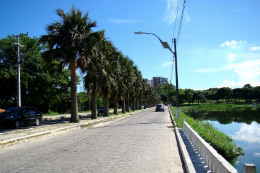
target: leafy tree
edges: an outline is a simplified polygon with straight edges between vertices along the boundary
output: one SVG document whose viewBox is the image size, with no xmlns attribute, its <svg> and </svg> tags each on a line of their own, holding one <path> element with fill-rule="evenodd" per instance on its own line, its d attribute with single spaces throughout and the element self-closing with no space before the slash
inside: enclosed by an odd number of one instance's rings
<svg viewBox="0 0 260 173">
<path fill-rule="evenodd" d="M 253 93 L 254 89 L 253 88 L 250 84 L 246 84 L 242 89 L 242 98 L 246 100 L 246 102 L 252 99 L 253 99 L 254 96 L 253 95 L 254 91 Z"/>
<path fill-rule="evenodd" d="M 205 99 L 205 93 L 199 90 L 196 90 L 194 91 L 193 92 L 192 102 L 194 102 L 196 99 L 199 105 L 200 100 L 201 100 Z"/>
<path fill-rule="evenodd" d="M 66 111 L 65 109 L 61 109 L 60 104 L 69 102 L 70 98 L 63 100 L 63 93 L 67 93 L 70 82 L 69 75 L 69 70 L 64 70 L 59 76 L 56 68 L 58 61 L 52 61 L 47 65 L 45 61 L 41 57 L 41 53 L 44 49 L 44 45 L 40 45 L 37 38 L 24 37 L 20 37 L 20 43 L 24 46 L 20 48 L 21 58 L 20 68 L 21 84 L 21 101 L 22 105 L 28 105 L 33 106 L 37 108 L 43 112 L 49 112 L 50 110 L 61 111 Z M 0 81 L 6 85 L 0 85 L 1 94 L 0 95 L 0 102 L 1 106 L 6 108 L 10 106 L 15 106 L 16 94 L 17 65 L 16 58 L 16 48 L 12 44 L 15 40 L 10 36 L 6 36 L 8 37 L 0 40 L 0 66 L 1 64 L 0 73 Z"/>
<path fill-rule="evenodd" d="M 254 88 L 250 85 L 252 84 L 246 84 L 242 87 L 245 88 L 253 89 L 251 88 Z"/>
<path fill-rule="evenodd" d="M 162 102 L 166 102 L 167 100 L 167 95 L 168 91 L 167 90 L 163 84 L 159 83 L 156 87 L 155 90 L 157 91 L 161 98 Z"/>
<path fill-rule="evenodd" d="M 258 86 L 254 88 L 254 98 L 258 100 L 259 102 L 260 98 L 260 86 Z"/>
<path fill-rule="evenodd" d="M 225 99 L 226 101 L 227 102 L 230 98 L 231 100 L 232 94 L 232 89 L 228 87 L 223 87 L 219 89 L 216 94 L 217 94 L 219 99 Z"/>
<path fill-rule="evenodd" d="M 185 97 L 185 93 L 183 89 L 178 89 L 178 93 L 179 105 L 183 104 L 186 98 Z"/>
<path fill-rule="evenodd" d="M 233 95 L 232 96 L 234 100 L 236 100 L 242 98 L 242 89 L 240 88 L 236 88 L 232 90 Z"/>
<path fill-rule="evenodd" d="M 184 90 L 185 96 L 185 101 L 189 103 L 189 105 L 192 100 L 193 94 L 192 89 L 186 89 Z"/>
<path fill-rule="evenodd" d="M 92 43 L 93 37 L 97 37 L 100 35 L 92 31 L 92 28 L 97 26 L 96 22 L 92 22 L 89 17 L 88 13 L 82 16 L 82 11 L 78 10 L 72 6 L 70 13 L 66 13 L 60 8 L 56 9 L 56 13 L 61 19 L 60 21 L 56 21 L 47 26 L 47 30 L 48 34 L 41 36 L 40 41 L 43 43 L 48 43 L 48 48 L 44 53 L 43 51 L 43 55 L 50 63 L 53 59 L 59 61 L 58 69 L 60 73 L 63 68 L 68 65 L 71 73 L 71 117 L 70 122 L 79 122 L 77 103 L 77 68 L 80 68 L 84 73 L 86 65 L 86 60 L 87 56 L 84 54 L 85 50 L 91 48 L 89 45 Z"/>
</svg>

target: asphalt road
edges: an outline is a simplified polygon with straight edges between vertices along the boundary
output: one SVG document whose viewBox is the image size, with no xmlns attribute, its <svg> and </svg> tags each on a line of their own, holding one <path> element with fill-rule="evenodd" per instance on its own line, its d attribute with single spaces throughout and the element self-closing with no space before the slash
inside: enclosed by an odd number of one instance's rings
<svg viewBox="0 0 260 173">
<path fill-rule="evenodd" d="M 100 124 L 87 128 L 72 131 L 51 137 L 47 137 L 21 144 L 0 149 L 0 172 L 20 172 L 24 172 L 28 173 L 33 172 L 97 172 L 101 173 L 105 172 L 110 173 L 114 172 L 118 173 L 127 172 L 164 172 L 174 172 L 179 173 L 184 172 L 184 166 L 181 160 L 175 136 L 168 111 L 162 112 L 155 112 L 152 109 L 140 112 L 134 115 L 122 118 L 112 121 Z"/>
</svg>

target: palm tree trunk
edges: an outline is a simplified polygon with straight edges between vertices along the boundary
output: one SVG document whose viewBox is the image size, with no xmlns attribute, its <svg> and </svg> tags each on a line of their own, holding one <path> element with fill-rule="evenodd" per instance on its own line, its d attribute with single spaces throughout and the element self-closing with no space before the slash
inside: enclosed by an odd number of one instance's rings
<svg viewBox="0 0 260 173">
<path fill-rule="evenodd" d="M 117 96 L 115 96 L 114 101 L 114 114 L 118 115 L 116 114 L 118 114 L 117 109 L 118 107 Z"/>
<path fill-rule="evenodd" d="M 127 95 L 127 112 L 130 112 L 130 106 L 129 95 Z"/>
<path fill-rule="evenodd" d="M 141 101 L 142 97 L 140 95 L 139 100 L 140 111 L 141 109 L 142 111 L 142 105 Z"/>
<path fill-rule="evenodd" d="M 145 96 L 143 97 L 144 109 L 148 108 L 146 106 L 146 97 Z"/>
<path fill-rule="evenodd" d="M 70 122 L 76 123 L 80 121 L 79 118 L 78 114 L 77 101 L 77 80 L 76 82 L 77 76 L 77 70 L 76 72 L 77 66 L 76 61 L 76 57 L 74 58 L 72 58 L 70 63 L 71 79 L 71 115 Z"/>
<path fill-rule="evenodd" d="M 104 113 L 104 117 L 108 117 L 109 115 L 108 105 L 109 105 L 108 97 L 104 97 L 104 106 L 105 108 Z"/>
<path fill-rule="evenodd" d="M 96 104 L 97 100 L 97 97 L 95 91 L 96 93 L 95 89 L 92 89 L 92 106 L 91 119 L 97 119 L 97 102 Z"/>
<path fill-rule="evenodd" d="M 122 107 L 122 113 L 123 113 L 127 112 L 125 110 L 125 94 L 123 93 Z"/>
<path fill-rule="evenodd" d="M 135 111 L 135 99 L 133 97 L 132 104 L 132 110 Z"/>
<path fill-rule="evenodd" d="M 90 110 L 90 96 L 88 96 L 88 101 L 89 103 L 88 110 Z"/>
<path fill-rule="evenodd" d="M 138 101 L 137 97 L 135 102 L 136 110 L 138 110 Z"/>
</svg>

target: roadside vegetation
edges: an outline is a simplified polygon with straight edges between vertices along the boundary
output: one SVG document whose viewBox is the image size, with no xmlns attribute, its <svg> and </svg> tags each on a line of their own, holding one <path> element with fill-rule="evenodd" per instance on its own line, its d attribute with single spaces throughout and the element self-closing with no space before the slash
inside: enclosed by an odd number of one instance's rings
<svg viewBox="0 0 260 173">
<path fill-rule="evenodd" d="M 181 89 L 180 88 L 178 92 L 179 96 L 179 105 L 194 105 L 194 104 L 198 105 L 203 104 L 203 106 L 218 103 L 230 103 L 230 105 L 226 104 L 225 106 L 230 106 L 234 105 L 233 103 L 237 104 L 235 105 L 247 104 L 247 103 L 251 104 L 255 102 L 260 102 L 260 86 L 258 86 L 254 87 L 249 84 L 245 84 L 242 88 L 236 88 L 232 89 L 228 87 L 216 88 L 210 88 L 206 90 Z M 176 90 L 174 85 L 172 84 L 167 83 L 166 85 L 162 85 L 162 84 L 157 85 L 156 90 L 159 94 L 163 103 L 176 103 Z"/>
<path fill-rule="evenodd" d="M 67 13 L 60 8 L 56 9 L 56 13 L 60 19 L 46 25 L 47 34 L 39 38 L 26 36 L 20 36 L 20 52 L 21 100 L 22 106 L 33 106 L 46 115 L 65 114 L 70 113 L 71 117 L 70 122 L 79 122 L 78 111 L 91 111 L 91 119 L 97 119 L 97 109 L 102 106 L 106 106 L 104 116 L 109 116 L 107 109 L 113 108 L 114 114 L 118 114 L 118 107 L 122 108 L 123 113 L 130 111 L 130 106 L 137 108 L 139 104 L 150 107 L 161 100 L 159 94 L 148 84 L 147 79 L 143 79 L 142 74 L 131 58 L 126 55 L 116 47 L 111 40 L 106 37 L 105 30 L 95 31 L 92 29 L 97 27 L 97 21 L 91 21 L 88 11 L 84 15 L 82 11 L 72 6 L 71 10 Z M 13 43 L 17 40 L 9 34 L 7 37 L 0 40 L 0 84 L 0 108 L 5 109 L 12 106 L 16 106 L 16 89 L 17 69 L 16 52 L 17 48 Z M 83 80 L 83 88 L 80 88 L 82 92 L 77 92 L 77 85 Z M 81 76 L 77 75 L 77 70 L 81 72 Z"/>
<path fill-rule="evenodd" d="M 187 122 L 191 127 L 193 129 L 207 142 L 221 155 L 227 160 L 231 161 L 235 159 L 240 155 L 244 155 L 244 152 L 242 148 L 238 147 L 233 139 L 227 135 L 219 131 L 213 124 L 206 121 L 197 120 L 180 111 L 180 118 L 177 118 L 172 109 L 172 113 L 174 116 L 174 118 L 178 128 L 182 128 L 183 126 L 183 119 L 185 116 Z M 174 110 L 177 107 L 173 107 Z"/>
</svg>

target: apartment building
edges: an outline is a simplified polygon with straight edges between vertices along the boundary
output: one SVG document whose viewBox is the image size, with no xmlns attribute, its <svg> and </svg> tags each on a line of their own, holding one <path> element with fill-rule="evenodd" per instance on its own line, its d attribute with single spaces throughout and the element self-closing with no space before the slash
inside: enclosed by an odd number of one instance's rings
<svg viewBox="0 0 260 173">
<path fill-rule="evenodd" d="M 164 85 L 166 85 L 166 82 L 168 82 L 168 78 L 160 77 L 153 77 L 152 81 L 152 85 L 150 85 L 154 88 L 156 88 L 156 86 L 160 83 Z"/>
</svg>

